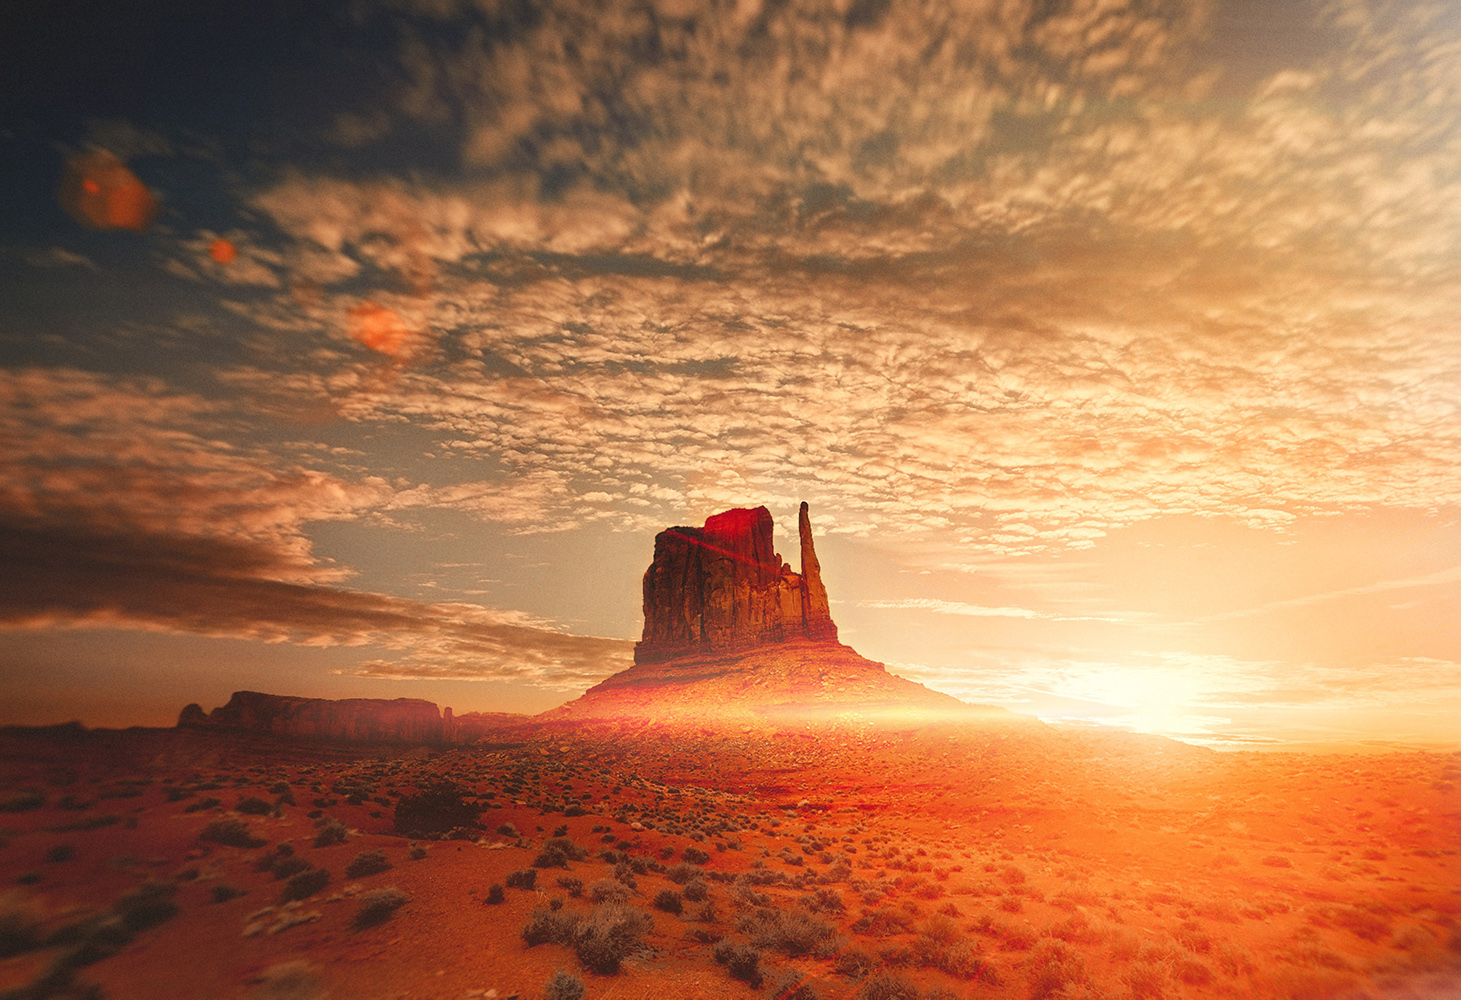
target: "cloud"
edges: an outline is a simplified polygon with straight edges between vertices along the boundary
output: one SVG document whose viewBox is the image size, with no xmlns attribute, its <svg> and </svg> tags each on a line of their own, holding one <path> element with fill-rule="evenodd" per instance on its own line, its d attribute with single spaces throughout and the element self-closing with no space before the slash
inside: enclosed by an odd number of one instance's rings
<svg viewBox="0 0 1461 1000">
<path fill-rule="evenodd" d="M 1436 587 L 1461 582 L 1461 565 L 1421 575 L 1381 581 L 1368 584 L 1270 602 L 1257 607 L 1241 609 L 1211 616 L 1207 621 L 1221 621 L 1269 614 L 1348 598 L 1369 596 L 1394 591 Z"/>
<path fill-rule="evenodd" d="M 566 635 L 538 618 L 461 603 L 432 604 L 339 587 L 350 571 L 315 558 L 302 527 L 318 520 L 356 519 L 388 503 L 392 491 L 382 482 L 349 483 L 304 468 L 276 468 L 267 455 L 226 447 L 204 435 L 224 422 L 222 406 L 167 390 L 153 380 L 108 378 L 87 373 L 32 370 L 0 376 L 0 614 L 0 629 L 118 627 L 287 642 L 313 646 L 368 646 L 406 652 L 398 661 L 371 660 L 359 669 L 367 676 L 530 679 L 550 687 L 572 688 L 627 666 L 630 642 Z"/>
<path fill-rule="evenodd" d="M 996 617 L 1035 620 L 1064 621 L 1094 621 L 1124 623 L 1147 615 L 1130 613 L 1120 616 L 1072 616 L 1040 611 L 1019 607 L 1004 607 L 977 605 L 932 598 L 909 598 L 894 600 L 866 600 L 857 602 L 859 607 L 883 609 L 910 610 L 923 610 L 939 614 L 972 617 Z"/>
</svg>

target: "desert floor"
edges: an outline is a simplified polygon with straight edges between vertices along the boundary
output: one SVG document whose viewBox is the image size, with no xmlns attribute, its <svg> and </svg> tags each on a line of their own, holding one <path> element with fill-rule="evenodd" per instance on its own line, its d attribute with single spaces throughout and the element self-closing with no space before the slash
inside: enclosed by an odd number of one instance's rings
<svg viewBox="0 0 1461 1000">
<path fill-rule="evenodd" d="M 1161 739 L 1027 724 L 930 725 L 848 722 L 816 726 L 669 728 L 650 724 L 510 725 L 474 745 L 448 748 L 342 748 L 182 730 L 4 730 L 0 744 L 0 997 L 215 998 L 543 998 L 637 998 L 936 1000 L 955 998 L 1461 998 L 1461 754 L 1218 753 Z"/>
</svg>

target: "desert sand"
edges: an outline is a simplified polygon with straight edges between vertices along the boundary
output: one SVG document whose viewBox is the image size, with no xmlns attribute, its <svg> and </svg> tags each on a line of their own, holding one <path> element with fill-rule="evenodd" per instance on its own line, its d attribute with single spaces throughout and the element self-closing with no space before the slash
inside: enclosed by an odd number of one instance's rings
<svg viewBox="0 0 1461 1000">
<path fill-rule="evenodd" d="M 0 995 L 135 998 L 331 997 L 406 1000 L 530 997 L 611 997 L 986 998 L 1103 997 L 1443 998 L 1461 995 L 1461 754 L 1221 753 L 1155 737 L 1054 727 L 1021 718 L 923 724 L 847 716 L 829 722 L 685 726 L 508 718 L 475 744 L 453 747 L 339 746 L 199 730 L 6 730 L 0 742 L 1 819 Z M 411 811 L 431 787 L 457 814 Z"/>
</svg>

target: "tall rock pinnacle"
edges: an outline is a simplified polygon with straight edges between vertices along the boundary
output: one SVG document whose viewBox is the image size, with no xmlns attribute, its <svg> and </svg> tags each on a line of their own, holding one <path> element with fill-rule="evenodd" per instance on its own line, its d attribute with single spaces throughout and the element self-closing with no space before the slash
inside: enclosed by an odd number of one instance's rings
<svg viewBox="0 0 1461 1000">
<path fill-rule="evenodd" d="M 773 549 L 773 521 L 766 507 L 730 510 L 711 516 L 701 528 L 673 527 L 656 536 L 653 560 L 643 579 L 644 634 L 635 651 L 635 663 L 651 663 L 683 656 L 742 650 L 795 637 L 835 643 L 837 638 L 812 541 L 807 505 L 802 503 L 799 516 L 802 573 L 795 573 Z"/>
<path fill-rule="evenodd" d="M 837 641 L 837 629 L 830 616 L 829 600 L 821 577 L 820 566 L 814 549 L 807 502 L 801 502 L 798 522 L 800 541 L 802 589 L 803 632 L 809 639 Z"/>
</svg>

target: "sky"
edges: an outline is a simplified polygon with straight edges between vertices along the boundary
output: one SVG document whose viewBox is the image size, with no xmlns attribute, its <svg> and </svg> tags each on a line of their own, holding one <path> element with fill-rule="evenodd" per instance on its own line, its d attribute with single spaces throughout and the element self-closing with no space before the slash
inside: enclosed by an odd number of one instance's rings
<svg viewBox="0 0 1461 1000">
<path fill-rule="evenodd" d="M 544 711 L 627 665 L 641 628 L 640 583 L 657 531 L 737 506 L 769 506 L 781 553 L 795 563 L 795 508 L 807 501 L 841 639 L 894 671 L 965 699 L 1079 724 L 1117 725 L 1227 747 L 1457 744 L 1461 725 L 1461 6 L 1447 2 L 1074 0 L 411 0 L 128 5 L 64 0 L 5 8 L 0 24 L 0 722 L 169 725 L 188 701 L 212 708 L 240 688 L 319 697 L 422 697 L 461 711 Z"/>
</svg>

